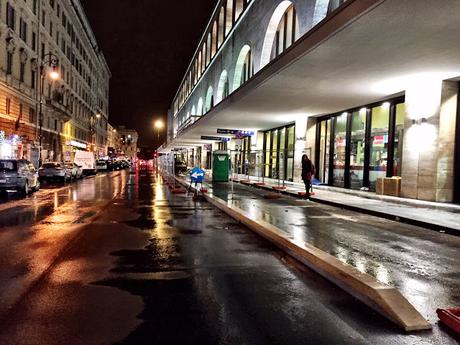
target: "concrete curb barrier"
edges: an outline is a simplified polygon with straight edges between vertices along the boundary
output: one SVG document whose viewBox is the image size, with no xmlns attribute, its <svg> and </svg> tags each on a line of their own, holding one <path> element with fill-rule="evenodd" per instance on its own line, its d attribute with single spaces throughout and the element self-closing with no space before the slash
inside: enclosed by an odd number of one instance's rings
<svg viewBox="0 0 460 345">
<path fill-rule="evenodd" d="M 342 262 L 333 256 L 307 243 L 296 241 L 280 229 L 266 222 L 256 219 L 244 210 L 237 208 L 210 194 L 205 194 L 205 198 L 208 202 L 271 242 L 308 267 L 318 273 L 402 328 L 406 331 L 430 330 L 432 327 L 428 322 L 401 294 L 397 289 L 381 283 L 371 276 L 361 272 L 355 268 Z M 179 183 L 186 185 L 186 182 L 176 177 Z"/>
</svg>

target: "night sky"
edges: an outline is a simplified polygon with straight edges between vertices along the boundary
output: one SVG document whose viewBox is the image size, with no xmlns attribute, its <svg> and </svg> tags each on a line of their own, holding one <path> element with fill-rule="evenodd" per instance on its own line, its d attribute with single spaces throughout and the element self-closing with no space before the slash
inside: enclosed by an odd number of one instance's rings
<svg viewBox="0 0 460 345">
<path fill-rule="evenodd" d="M 141 144 L 153 146 L 156 139 L 153 127 L 154 120 L 161 117 L 166 121 L 167 111 L 191 60 L 193 54 L 215 7 L 217 0 L 81 0 L 101 48 L 109 64 L 112 74 L 110 100 L 110 117 L 109 122 L 113 125 L 125 125 L 138 131 L 141 137 Z"/>
</svg>

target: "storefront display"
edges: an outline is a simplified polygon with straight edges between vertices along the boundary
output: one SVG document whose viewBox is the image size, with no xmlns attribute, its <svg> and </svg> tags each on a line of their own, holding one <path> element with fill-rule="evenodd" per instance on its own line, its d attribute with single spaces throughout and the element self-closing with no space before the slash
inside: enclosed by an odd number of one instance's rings
<svg viewBox="0 0 460 345">
<path fill-rule="evenodd" d="M 322 183 L 339 187 L 355 189 L 368 189 L 375 192 L 377 178 L 401 176 L 402 149 L 404 132 L 405 109 L 404 98 L 399 98 L 378 104 L 366 106 L 361 108 L 322 118 L 317 124 L 317 153 L 316 162 L 318 173 L 318 177 Z"/>
<path fill-rule="evenodd" d="M 293 181 L 294 175 L 295 136 L 295 125 L 292 125 L 271 130 L 264 133 L 264 153 L 265 157 L 264 162 L 264 176 L 270 178 Z"/>
</svg>

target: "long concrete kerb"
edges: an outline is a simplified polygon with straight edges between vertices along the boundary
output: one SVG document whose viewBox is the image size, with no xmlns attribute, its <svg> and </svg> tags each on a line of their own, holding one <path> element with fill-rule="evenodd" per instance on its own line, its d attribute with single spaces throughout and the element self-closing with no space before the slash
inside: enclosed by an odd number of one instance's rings
<svg viewBox="0 0 460 345">
<path fill-rule="evenodd" d="M 355 268 L 342 262 L 333 256 L 307 243 L 296 241 L 289 237 L 280 229 L 266 222 L 256 219 L 242 209 L 229 205 L 224 201 L 211 194 L 203 195 L 207 201 L 241 223 L 268 240 L 293 257 L 338 286 L 408 332 L 413 331 L 428 330 L 432 328 L 431 324 L 419 313 L 397 289 L 379 282 L 370 275 L 360 272 Z M 176 177 L 177 181 L 183 185 L 187 185 L 186 181 Z"/>
</svg>

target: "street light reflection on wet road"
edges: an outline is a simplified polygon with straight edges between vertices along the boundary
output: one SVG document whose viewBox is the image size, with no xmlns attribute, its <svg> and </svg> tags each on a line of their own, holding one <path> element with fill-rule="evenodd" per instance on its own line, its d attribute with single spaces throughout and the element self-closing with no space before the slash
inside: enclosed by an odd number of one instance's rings
<svg viewBox="0 0 460 345">
<path fill-rule="evenodd" d="M 44 192 L 29 200 L 31 215 L 26 221 L 14 217 L 18 210 L 13 206 L 0 212 L 0 219 L 10 222 L 0 230 L 0 294 L 1 344 L 111 344 L 291 344 L 375 344 L 454 344 L 455 340 L 443 329 L 436 327 L 433 331 L 404 336 L 390 323 L 324 279 L 290 259 L 282 252 L 205 202 L 193 200 L 192 196 L 171 194 L 160 178 L 150 171 L 135 170 L 128 172 L 106 174 L 84 180 L 53 193 Z M 332 218 L 340 224 L 334 229 L 328 218 L 295 217 L 293 207 L 286 212 L 282 211 L 284 219 L 294 224 L 294 236 L 300 241 L 308 241 L 324 246 L 326 239 L 304 228 L 317 226 L 317 221 L 327 221 L 327 236 L 336 236 L 340 241 L 332 241 L 336 256 L 389 283 L 394 279 L 394 267 L 352 248 L 342 234 L 346 219 Z M 256 215 L 278 221 L 276 212 L 261 212 L 255 201 L 250 198 L 244 202 L 244 193 L 236 200 Z M 427 291 L 418 278 L 406 280 L 408 290 L 421 290 L 421 300 Z M 301 209 L 308 215 L 323 215 L 315 206 Z M 444 293 L 447 302 L 455 299 L 447 288 Z M 317 229 L 321 234 L 324 226 Z"/>
</svg>

